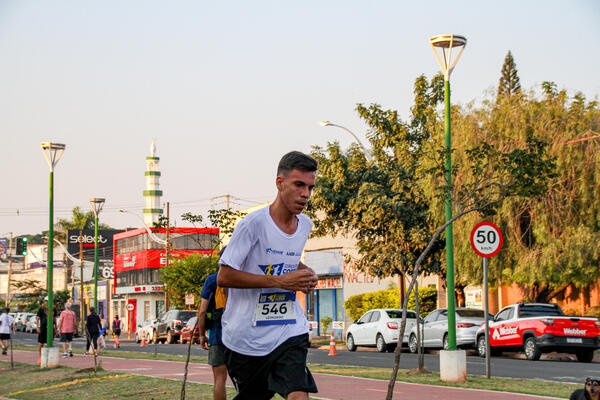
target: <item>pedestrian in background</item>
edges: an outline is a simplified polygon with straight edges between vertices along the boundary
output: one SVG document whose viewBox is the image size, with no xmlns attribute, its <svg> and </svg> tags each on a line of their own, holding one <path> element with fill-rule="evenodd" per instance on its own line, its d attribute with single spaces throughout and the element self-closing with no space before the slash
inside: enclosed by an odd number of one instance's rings
<svg viewBox="0 0 600 400">
<path fill-rule="evenodd" d="M 90 314 L 86 318 L 86 335 L 87 339 L 86 348 L 86 355 L 89 355 L 89 351 L 90 345 L 93 345 L 93 350 L 95 355 L 98 355 L 98 338 L 100 334 L 102 328 L 100 319 L 96 313 L 95 307 L 90 307 Z"/>
<path fill-rule="evenodd" d="M 70 304 L 66 303 L 65 308 L 60 315 L 60 319 L 58 328 L 60 333 L 60 342 L 62 342 L 63 348 L 63 359 L 69 356 L 73 357 L 72 347 L 72 343 L 73 335 L 75 331 L 76 317 L 74 312 L 70 308 Z M 67 352 L 67 343 L 68 345 L 68 355 Z"/>
<path fill-rule="evenodd" d="M 11 331 L 14 331 L 14 318 L 8 313 L 10 312 L 9 308 L 5 308 L 0 316 L 0 344 L 2 348 L 2 355 L 6 355 L 9 344 Z"/>
<path fill-rule="evenodd" d="M 121 319 L 120 321 L 118 314 L 113 321 L 112 324 L 112 330 L 115 341 L 114 347 L 116 348 L 120 348 L 119 339 L 121 332 Z"/>
<path fill-rule="evenodd" d="M 49 298 L 46 296 L 36 315 L 37 322 L 37 326 L 36 330 L 38 334 L 38 339 L 39 347 L 38 351 L 39 355 L 37 362 L 39 364 L 41 364 L 41 351 L 43 347 L 47 342 L 47 312 L 48 306 L 47 302 Z"/>
</svg>

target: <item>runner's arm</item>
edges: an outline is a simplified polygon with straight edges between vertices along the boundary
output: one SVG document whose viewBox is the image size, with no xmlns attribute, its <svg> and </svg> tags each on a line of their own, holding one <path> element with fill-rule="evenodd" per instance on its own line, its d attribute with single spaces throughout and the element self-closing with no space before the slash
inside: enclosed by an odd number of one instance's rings
<svg viewBox="0 0 600 400">
<path fill-rule="evenodd" d="M 217 281 L 219 286 L 223 287 L 240 288 L 279 288 L 289 290 L 306 292 L 307 288 L 315 288 L 317 281 L 316 276 L 312 270 L 302 269 L 278 276 L 259 275 L 237 270 L 226 265 L 222 264 L 219 270 Z"/>
<path fill-rule="evenodd" d="M 208 350 L 208 339 L 205 334 L 206 329 L 206 325 L 205 321 L 209 300 L 202 298 L 200 307 L 198 320 L 199 334 L 199 338 L 201 347 Z M 193 329 L 190 336 L 193 338 Z"/>
</svg>

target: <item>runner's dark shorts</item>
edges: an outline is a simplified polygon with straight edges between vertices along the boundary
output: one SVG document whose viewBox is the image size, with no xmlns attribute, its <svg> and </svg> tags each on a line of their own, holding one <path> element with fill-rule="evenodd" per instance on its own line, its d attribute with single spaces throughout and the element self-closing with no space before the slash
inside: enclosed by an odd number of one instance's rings
<svg viewBox="0 0 600 400">
<path fill-rule="evenodd" d="M 61 333 L 60 342 L 72 342 L 73 338 L 73 333 L 71 332 L 69 333 Z"/>
<path fill-rule="evenodd" d="M 225 345 L 221 344 L 210 345 L 209 349 L 208 360 L 208 364 L 212 366 L 220 366 L 225 365 Z"/>
<path fill-rule="evenodd" d="M 121 333 L 121 329 L 114 329 L 113 332 L 114 335 L 118 337 L 119 337 Z"/>
<path fill-rule="evenodd" d="M 10 334 L 2 333 L 0 335 L 0 340 L 9 340 L 10 338 Z"/>
<path fill-rule="evenodd" d="M 225 348 L 225 362 L 230 376 L 236 387 L 238 394 L 233 400 L 254 400 L 271 399 L 276 392 L 284 397 L 293 392 L 303 392 L 314 393 L 318 391 L 312 375 L 306 366 L 307 350 L 309 346 L 308 334 L 302 334 L 288 339 L 269 354 L 265 356 L 247 356 Z"/>
</svg>

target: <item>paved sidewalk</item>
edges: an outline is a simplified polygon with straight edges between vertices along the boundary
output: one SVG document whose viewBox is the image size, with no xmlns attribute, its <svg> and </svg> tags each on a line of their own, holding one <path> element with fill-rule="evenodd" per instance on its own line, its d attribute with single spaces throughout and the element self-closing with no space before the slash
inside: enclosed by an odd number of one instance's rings
<svg viewBox="0 0 600 400">
<path fill-rule="evenodd" d="M 394 399 L 413 400 L 478 400 L 484 398 L 488 400 L 531 400 L 554 399 L 549 397 L 526 395 L 492 391 L 438 386 L 396 382 L 394 392 Z M 387 381 L 364 378 L 348 377 L 336 375 L 315 373 L 314 376 L 320 392 L 310 397 L 327 400 L 349 400 L 384 399 L 387 392 Z M 103 368 L 108 371 L 123 372 L 148 376 L 180 380 L 183 376 L 184 362 L 127 359 L 99 356 Z M 188 370 L 188 381 L 207 384 L 212 384 L 213 379 L 210 365 L 190 363 Z M 86 368 L 93 367 L 93 357 L 78 355 L 71 358 L 60 359 L 60 365 L 77 368 Z M 33 364 L 37 362 L 37 352 L 23 351 L 14 351 L 14 357 L 15 361 Z M 3 356 L 0 360 L 6 361 Z M 233 386 L 229 380 L 228 385 Z"/>
</svg>

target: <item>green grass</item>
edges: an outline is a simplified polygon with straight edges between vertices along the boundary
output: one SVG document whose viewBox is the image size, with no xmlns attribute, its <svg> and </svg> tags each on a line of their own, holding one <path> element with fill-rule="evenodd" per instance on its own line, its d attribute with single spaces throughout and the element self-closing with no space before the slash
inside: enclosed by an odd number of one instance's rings
<svg viewBox="0 0 600 400">
<path fill-rule="evenodd" d="M 439 373 L 418 374 L 413 371 L 400 370 L 397 377 L 397 381 L 424 384 L 501 391 L 564 398 L 568 398 L 573 391 L 582 385 L 545 381 L 535 380 L 493 377 L 489 380 L 484 377 L 476 375 L 469 375 L 466 383 L 449 383 L 440 381 Z M 309 364 L 310 370 L 315 373 L 326 373 L 338 375 L 362 377 L 388 381 L 391 376 L 391 369 L 363 367 L 341 366 L 318 364 Z M 159 354 L 155 357 L 153 353 L 132 352 L 109 350 L 105 350 L 101 355 L 131 359 L 142 359 L 185 362 L 185 356 L 181 355 Z M 37 346 L 13 345 L 14 350 L 37 351 Z M 191 356 L 190 362 L 197 363 L 207 363 L 207 357 Z M 84 350 L 74 349 L 75 353 L 82 354 Z"/>
<path fill-rule="evenodd" d="M 440 374 L 435 372 L 419 373 L 413 370 L 399 370 L 397 377 L 397 381 L 404 382 L 442 386 L 500 391 L 563 398 L 569 398 L 572 392 L 576 389 L 581 388 L 581 384 L 572 384 L 556 382 L 525 379 L 492 377 L 490 380 L 478 375 L 469 375 L 467 381 L 463 383 L 450 383 L 440 381 Z M 363 367 L 341 366 L 317 364 L 309 364 L 310 371 L 314 373 L 326 373 L 338 375 L 362 377 L 390 381 L 392 370 L 390 369 Z"/>
</svg>

